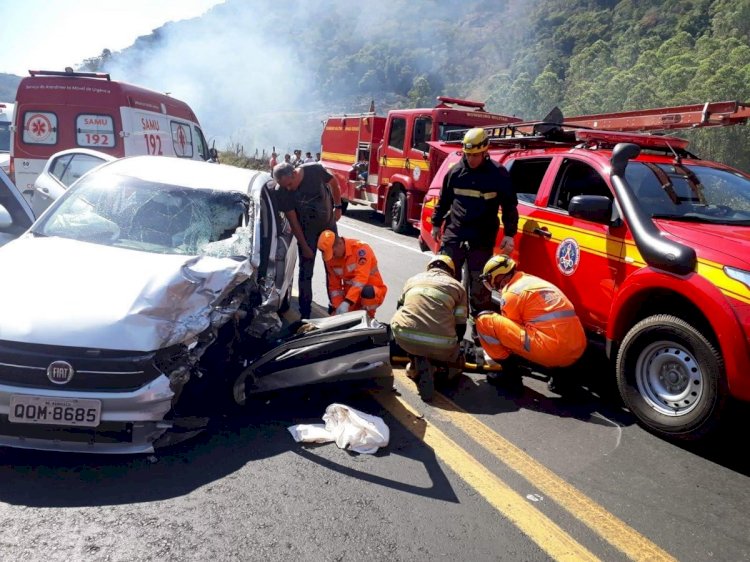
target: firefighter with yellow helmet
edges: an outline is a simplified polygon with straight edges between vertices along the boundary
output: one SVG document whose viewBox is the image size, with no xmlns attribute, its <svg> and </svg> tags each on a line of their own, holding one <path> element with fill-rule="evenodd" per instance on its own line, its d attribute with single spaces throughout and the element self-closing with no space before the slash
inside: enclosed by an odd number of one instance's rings
<svg viewBox="0 0 750 562">
<path fill-rule="evenodd" d="M 467 296 L 464 287 L 456 278 L 456 270 L 452 259 L 446 255 L 437 255 L 428 263 L 426 271 L 420 273 L 407 280 L 398 303 L 398 308 L 391 321 L 391 328 L 396 343 L 411 356 L 411 371 L 419 376 L 418 383 L 421 397 L 427 401 L 431 400 L 434 390 L 435 369 L 460 369 L 461 364 L 460 343 L 466 331 L 467 313 Z"/>
<path fill-rule="evenodd" d="M 489 159 L 489 137 L 483 128 L 474 128 L 465 133 L 462 144 L 463 156 L 444 177 L 439 199 L 432 216 L 432 237 L 441 244 L 440 253 L 450 255 L 460 276 L 465 262 L 468 266 L 469 278 L 469 299 L 472 317 L 491 306 L 491 296 L 479 279 L 483 266 L 492 255 L 499 227 L 498 209 L 502 209 L 503 234 L 501 249 L 502 253 L 511 254 L 514 248 L 514 238 L 518 223 L 517 198 L 507 169 Z"/>
<path fill-rule="evenodd" d="M 517 270 L 515 260 L 503 254 L 491 257 L 483 268 L 481 279 L 486 288 L 500 293 L 500 312 L 486 311 L 479 314 L 476 320 L 476 327 L 483 350 L 493 359 L 505 367 L 515 355 L 532 363 L 550 368 L 559 368 L 571 366 L 583 355 L 587 342 L 583 327 L 572 304 L 559 288 L 544 280 Z"/>
</svg>

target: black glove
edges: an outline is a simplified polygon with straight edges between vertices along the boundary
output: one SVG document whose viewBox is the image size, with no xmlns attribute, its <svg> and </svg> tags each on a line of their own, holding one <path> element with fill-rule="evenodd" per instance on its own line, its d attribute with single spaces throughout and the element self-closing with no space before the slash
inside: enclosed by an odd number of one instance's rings
<svg viewBox="0 0 750 562">
<path fill-rule="evenodd" d="M 466 332 L 467 326 L 464 322 L 460 324 L 456 324 L 456 334 L 459 341 L 462 341 L 464 337 Z"/>
</svg>

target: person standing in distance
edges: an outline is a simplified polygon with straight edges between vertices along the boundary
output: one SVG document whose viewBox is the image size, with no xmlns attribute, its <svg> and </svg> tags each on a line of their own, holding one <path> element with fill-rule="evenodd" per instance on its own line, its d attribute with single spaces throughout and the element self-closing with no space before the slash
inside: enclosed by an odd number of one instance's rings
<svg viewBox="0 0 750 562">
<path fill-rule="evenodd" d="M 463 157 L 444 177 L 440 195 L 432 217 L 432 237 L 441 245 L 439 253 L 451 256 L 459 279 L 465 262 L 468 266 L 469 278 L 468 286 L 471 317 L 491 307 L 491 293 L 484 286 L 479 278 L 486 263 L 492 255 L 499 227 L 498 210 L 502 208 L 503 235 L 500 250 L 509 256 L 514 249 L 514 238 L 518 223 L 517 199 L 510 176 L 505 167 L 494 162 L 489 157 L 489 137 L 483 128 L 472 128 L 464 135 L 462 146 Z M 476 339 L 475 329 L 471 335 Z"/>
<path fill-rule="evenodd" d="M 299 297 L 299 306 L 301 318 L 306 319 L 310 317 L 312 300 L 312 281 L 315 259 L 315 251 L 320 234 L 327 229 L 337 233 L 336 223 L 340 218 L 342 209 L 340 188 L 337 179 L 318 163 L 305 164 L 295 168 L 291 163 L 283 162 L 276 165 L 273 170 L 273 176 L 277 183 L 275 194 L 279 210 L 285 213 L 299 246 L 299 273 L 298 277 Z"/>
</svg>

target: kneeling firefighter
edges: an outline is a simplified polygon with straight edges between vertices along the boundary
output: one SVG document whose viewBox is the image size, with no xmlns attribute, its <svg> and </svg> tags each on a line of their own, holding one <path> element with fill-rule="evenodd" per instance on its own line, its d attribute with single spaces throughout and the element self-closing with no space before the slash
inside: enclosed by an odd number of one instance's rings
<svg viewBox="0 0 750 562">
<path fill-rule="evenodd" d="M 407 367 L 407 372 L 415 370 L 419 377 L 418 385 L 421 397 L 426 401 L 432 400 L 434 390 L 435 368 L 441 369 L 450 375 L 460 371 L 463 364 L 460 345 L 466 331 L 467 317 L 467 295 L 463 286 L 456 278 L 456 270 L 452 259 L 446 255 L 437 255 L 427 264 L 427 270 L 414 276 L 407 280 L 398 303 L 398 308 L 391 321 L 391 329 L 396 343 L 412 357 L 411 368 Z"/>
<path fill-rule="evenodd" d="M 354 239 L 340 237 L 331 230 L 325 230 L 320 235 L 317 245 L 322 254 L 326 270 L 328 292 L 330 301 L 329 314 L 340 314 L 355 310 L 366 310 L 370 317 L 374 318 L 378 307 L 382 304 L 387 293 L 387 287 L 384 283 L 378 269 L 378 264 L 374 253 L 368 244 Z"/>
<path fill-rule="evenodd" d="M 482 347 L 489 356 L 503 366 L 503 371 L 512 373 L 517 364 L 513 358 L 520 357 L 532 363 L 553 369 L 570 366 L 583 355 L 587 342 L 583 327 L 572 304 L 559 288 L 544 280 L 517 270 L 515 261 L 507 255 L 494 255 L 486 264 L 480 277 L 487 289 L 500 292 L 500 312 L 486 311 L 479 314 L 476 320 L 476 327 Z M 488 380 L 495 378 L 490 374 Z"/>
</svg>

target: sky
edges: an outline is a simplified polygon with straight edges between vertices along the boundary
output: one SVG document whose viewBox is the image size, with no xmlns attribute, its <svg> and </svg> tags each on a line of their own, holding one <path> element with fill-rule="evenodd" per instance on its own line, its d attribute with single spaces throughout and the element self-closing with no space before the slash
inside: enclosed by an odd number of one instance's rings
<svg viewBox="0 0 750 562">
<path fill-rule="evenodd" d="M 85 59 L 99 55 L 105 47 L 114 52 L 130 46 L 138 36 L 145 35 L 169 21 L 177 21 L 202 15 L 222 0 L 73 0 L 0 0 L 0 18 L 2 25 L 0 36 L 0 72 L 27 77 L 29 69 L 42 70 L 63 70 L 67 66 L 76 67 Z"/>
</svg>

